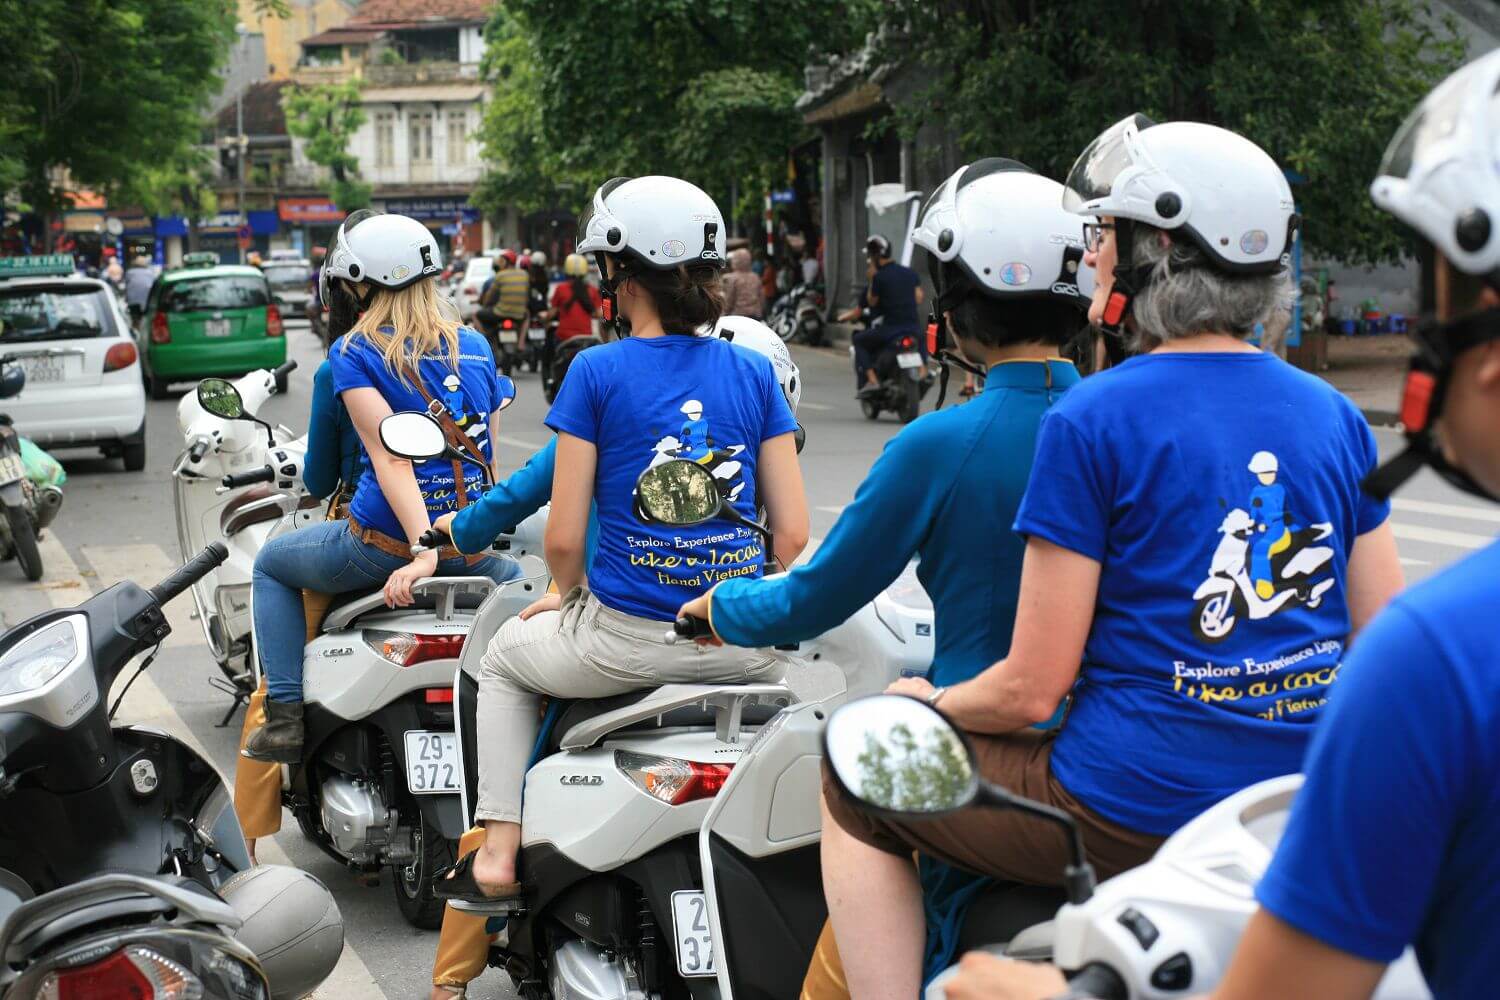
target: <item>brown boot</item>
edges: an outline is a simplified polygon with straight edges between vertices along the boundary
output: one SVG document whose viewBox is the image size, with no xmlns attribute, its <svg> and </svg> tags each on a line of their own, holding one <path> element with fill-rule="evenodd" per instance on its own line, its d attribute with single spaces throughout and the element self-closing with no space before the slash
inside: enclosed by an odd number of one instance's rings
<svg viewBox="0 0 1500 1000">
<path fill-rule="evenodd" d="M 267 697 L 265 701 L 266 722 L 250 734 L 241 751 L 242 755 L 253 760 L 296 765 L 300 760 L 303 741 L 303 704 L 280 702 Z"/>
</svg>

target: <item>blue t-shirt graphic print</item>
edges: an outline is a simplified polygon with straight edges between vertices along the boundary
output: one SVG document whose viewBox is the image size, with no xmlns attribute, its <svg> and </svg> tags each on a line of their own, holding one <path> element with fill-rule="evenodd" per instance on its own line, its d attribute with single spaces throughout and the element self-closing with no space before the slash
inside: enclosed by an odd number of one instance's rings
<svg viewBox="0 0 1500 1000">
<path fill-rule="evenodd" d="M 492 458 L 488 418 L 500 406 L 501 398 L 491 349 L 482 336 L 469 328 L 459 328 L 457 369 L 441 351 L 423 357 L 419 363 L 423 386 L 433 398 L 443 403 L 449 413 L 488 460 Z M 404 382 L 387 365 L 382 352 L 365 337 L 349 334 L 334 343 L 328 354 L 337 393 L 364 387 L 376 388 L 394 412 L 425 411 L 428 404 L 410 380 Z M 396 538 L 407 537 L 385 497 L 370 463 L 366 462 L 350 507 L 350 516 L 360 524 Z M 412 466 L 431 519 L 458 508 L 452 459 L 439 458 Z M 483 470 L 470 459 L 461 464 L 467 502 L 477 501 L 484 489 Z"/>
<path fill-rule="evenodd" d="M 1269 355 L 1254 353 L 1145 355 L 1081 383 L 1043 417 L 1033 474 L 1017 517 L 1016 530 L 1088 556 L 1102 565 L 1095 611 L 1072 710 L 1053 747 L 1052 768 L 1059 781 L 1094 811 L 1136 830 L 1164 836 L 1226 795 L 1266 778 L 1298 771 L 1307 741 L 1338 673 L 1350 626 L 1345 569 L 1357 537 L 1381 525 L 1389 511 L 1358 488 L 1377 460 L 1373 436 L 1360 413 L 1333 388 Z"/>
<path fill-rule="evenodd" d="M 755 518 L 757 462 L 762 441 L 795 431 L 796 424 L 767 358 L 715 338 L 670 334 L 653 338 L 628 338 L 577 354 L 546 421 L 553 430 L 592 442 L 598 452 L 594 492 L 599 530 L 595 553 L 588 569 L 589 586 L 601 603 L 624 613 L 656 621 L 672 621 L 681 605 L 722 579 L 761 575 L 765 554 L 760 534 L 719 519 L 696 527 L 684 528 L 647 523 L 636 509 L 635 485 L 643 471 L 676 458 L 696 462 L 713 473 L 722 496 L 746 519 Z"/>
</svg>

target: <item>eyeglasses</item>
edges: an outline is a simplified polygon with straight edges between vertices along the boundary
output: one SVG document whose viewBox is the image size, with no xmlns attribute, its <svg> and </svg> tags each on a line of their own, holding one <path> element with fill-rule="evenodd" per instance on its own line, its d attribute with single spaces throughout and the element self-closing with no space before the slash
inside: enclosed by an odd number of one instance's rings
<svg viewBox="0 0 1500 1000">
<path fill-rule="evenodd" d="M 1099 222 L 1085 222 L 1082 227 L 1084 246 L 1087 252 L 1097 253 L 1102 242 L 1104 231 L 1116 229 L 1115 224 Z"/>
</svg>

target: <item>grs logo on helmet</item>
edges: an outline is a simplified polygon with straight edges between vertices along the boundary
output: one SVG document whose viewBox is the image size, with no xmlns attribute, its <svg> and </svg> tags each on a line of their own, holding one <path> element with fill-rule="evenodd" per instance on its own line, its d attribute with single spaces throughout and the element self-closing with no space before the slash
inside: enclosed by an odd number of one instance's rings
<svg viewBox="0 0 1500 1000">
<path fill-rule="evenodd" d="M 1052 283 L 1051 292 L 1058 295 L 1065 295 L 1075 297 L 1082 297 L 1082 293 L 1078 286 L 1074 283 L 1060 281 Z"/>
<path fill-rule="evenodd" d="M 700 255 L 701 260 L 722 260 L 716 248 L 716 242 L 718 227 L 717 221 L 704 222 L 703 233 L 703 249 Z"/>
</svg>

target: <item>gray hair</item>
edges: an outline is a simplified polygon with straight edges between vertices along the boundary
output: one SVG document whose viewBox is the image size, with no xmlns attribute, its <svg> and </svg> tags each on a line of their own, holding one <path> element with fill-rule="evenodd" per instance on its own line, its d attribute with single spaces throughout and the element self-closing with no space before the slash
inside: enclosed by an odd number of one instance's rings
<svg viewBox="0 0 1500 1000">
<path fill-rule="evenodd" d="M 1137 265 L 1150 267 L 1150 278 L 1132 302 L 1131 313 L 1135 327 L 1135 350 L 1148 350 L 1163 342 L 1207 332 L 1226 333 L 1243 339 L 1253 335 L 1256 325 L 1280 322 L 1279 311 L 1290 311 L 1295 295 L 1287 268 L 1271 274 L 1230 274 L 1206 264 L 1204 252 L 1187 240 L 1168 235 L 1170 241 L 1162 241 L 1163 230 L 1137 222 L 1134 228 L 1133 258 Z"/>
</svg>

